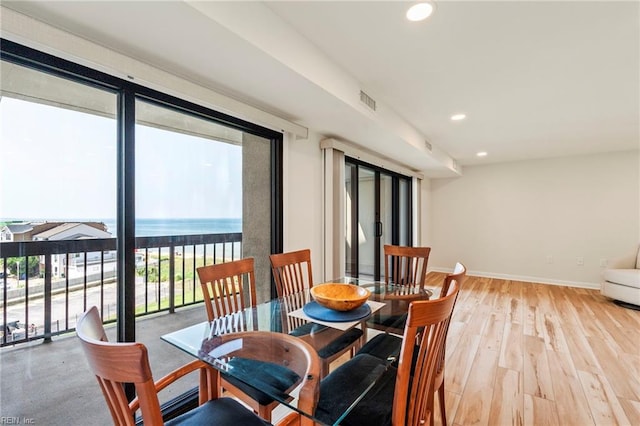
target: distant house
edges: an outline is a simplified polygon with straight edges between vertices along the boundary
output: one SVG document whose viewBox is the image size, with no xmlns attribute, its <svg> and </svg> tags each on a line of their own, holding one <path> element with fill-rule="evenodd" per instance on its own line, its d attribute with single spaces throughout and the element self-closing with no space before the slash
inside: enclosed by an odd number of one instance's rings
<svg viewBox="0 0 640 426">
<path fill-rule="evenodd" d="M 90 222 L 71 222 L 67 223 L 58 223 L 56 226 L 45 229 L 41 228 L 35 229 L 30 238 L 35 241 L 56 240 L 73 240 L 99 238 L 111 238 L 111 233 L 107 232 L 105 224 Z"/>
<path fill-rule="evenodd" d="M 3 226 L 0 230 L 0 241 L 51 241 L 108 238 L 113 236 L 108 232 L 105 224 L 100 222 L 29 222 L 31 223 L 10 224 Z M 76 253 L 67 255 L 52 255 L 52 276 L 57 277 L 63 277 L 67 268 L 69 277 L 82 276 L 91 274 L 116 270 L 116 252 L 106 252 Z M 44 267 L 44 256 L 40 257 L 40 262 L 41 271 Z"/>
<path fill-rule="evenodd" d="M 14 242 L 51 239 L 41 235 L 46 232 L 63 226 L 67 226 L 71 228 L 75 226 L 83 225 L 94 229 L 92 230 L 83 229 L 87 238 L 110 238 L 111 234 L 107 232 L 107 228 L 105 224 L 101 222 L 23 222 L 21 223 L 14 223 L 8 224 L 0 228 L 0 242 L 7 242 L 12 241 Z M 97 236 L 95 231 L 100 231 L 107 236 Z M 52 238 L 57 240 L 64 239 L 80 239 L 78 238 Z M 40 236 L 40 238 L 35 238 L 35 236 Z"/>
<path fill-rule="evenodd" d="M 27 241 L 31 240 L 31 233 L 33 230 L 33 225 L 29 223 L 22 223 L 18 224 L 10 224 L 3 226 L 0 230 L 0 242 L 10 242 Z"/>
</svg>

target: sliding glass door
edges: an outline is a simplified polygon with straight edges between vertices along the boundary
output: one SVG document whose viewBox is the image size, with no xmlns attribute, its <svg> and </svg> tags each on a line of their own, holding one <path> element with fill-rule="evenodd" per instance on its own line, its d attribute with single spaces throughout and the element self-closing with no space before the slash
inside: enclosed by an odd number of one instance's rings
<svg viewBox="0 0 640 426">
<path fill-rule="evenodd" d="M 345 271 L 348 276 L 369 278 L 379 280 L 384 272 L 383 267 L 384 257 L 383 248 L 384 244 L 411 245 L 411 178 L 350 158 L 346 158 L 345 171 L 346 244 Z"/>
</svg>

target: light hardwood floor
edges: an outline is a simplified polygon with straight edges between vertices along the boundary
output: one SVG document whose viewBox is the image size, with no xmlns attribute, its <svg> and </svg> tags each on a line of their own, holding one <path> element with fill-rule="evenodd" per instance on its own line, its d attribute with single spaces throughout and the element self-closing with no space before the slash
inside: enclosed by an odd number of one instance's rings
<svg viewBox="0 0 640 426">
<path fill-rule="evenodd" d="M 593 290 L 467 276 L 454 311 L 447 341 L 446 374 L 445 378 L 447 421 L 449 425 L 633 425 L 640 425 L 640 312 L 619 307 Z M 428 286 L 440 287 L 443 274 L 430 272 Z M 436 411 L 436 424 L 441 424 L 440 417 Z"/>
</svg>

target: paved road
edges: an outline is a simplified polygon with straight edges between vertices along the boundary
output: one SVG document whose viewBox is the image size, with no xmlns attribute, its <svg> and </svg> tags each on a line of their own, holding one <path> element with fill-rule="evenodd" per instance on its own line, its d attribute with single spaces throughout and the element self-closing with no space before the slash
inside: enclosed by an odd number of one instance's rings
<svg viewBox="0 0 640 426">
<path fill-rule="evenodd" d="M 76 321 L 79 315 L 92 305 L 98 306 L 101 310 L 105 319 L 114 318 L 116 314 L 116 305 L 117 295 L 115 282 L 102 286 L 88 287 L 85 295 L 83 288 L 68 293 L 68 324 L 65 318 L 65 308 L 67 295 L 63 292 L 52 296 L 52 332 L 75 328 Z M 7 322 L 19 321 L 20 325 L 29 324 L 35 325 L 36 334 L 44 334 L 44 297 L 35 297 L 29 299 L 28 310 L 28 321 L 26 311 L 25 302 L 7 306 Z M 136 306 L 145 306 L 145 288 L 144 277 L 136 277 Z M 150 305 L 157 302 L 158 283 L 148 283 L 147 302 Z M 160 290 L 160 298 L 167 298 L 169 294 L 169 282 L 162 282 Z M 0 323 L 3 318 L 3 313 L 0 305 Z M 181 284 L 177 284 L 176 292 L 181 291 Z"/>
</svg>

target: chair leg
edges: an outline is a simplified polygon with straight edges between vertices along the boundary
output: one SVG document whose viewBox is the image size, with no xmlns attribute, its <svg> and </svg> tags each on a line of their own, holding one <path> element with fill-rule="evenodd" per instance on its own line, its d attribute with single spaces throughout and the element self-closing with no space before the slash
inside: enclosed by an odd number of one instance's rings
<svg viewBox="0 0 640 426">
<path fill-rule="evenodd" d="M 431 394 L 430 402 L 428 402 L 427 414 L 429 415 L 429 425 L 431 426 L 435 426 L 434 417 L 435 419 L 434 410 L 434 403 L 435 395 L 436 394 L 432 393 Z"/>
<path fill-rule="evenodd" d="M 350 358 L 353 358 L 357 353 L 360 349 L 359 345 L 356 345 L 352 346 L 349 352 Z"/>
<path fill-rule="evenodd" d="M 258 405 L 258 416 L 267 421 L 267 422 L 271 422 L 271 411 L 270 407 L 262 405 Z"/>
<path fill-rule="evenodd" d="M 362 348 L 367 341 L 367 339 L 366 328 L 363 333 L 363 334 L 358 341 L 358 342 L 354 347 L 356 353 Z"/>
<path fill-rule="evenodd" d="M 330 367 L 330 363 L 328 360 L 324 359 L 323 359 L 321 363 L 321 372 L 320 370 L 321 379 L 327 376 L 329 372 Z"/>
<path fill-rule="evenodd" d="M 438 389 L 438 396 L 441 413 L 441 415 L 442 425 L 446 426 L 447 424 L 446 418 L 445 397 L 445 389 L 444 380 L 441 385 Z"/>
</svg>

